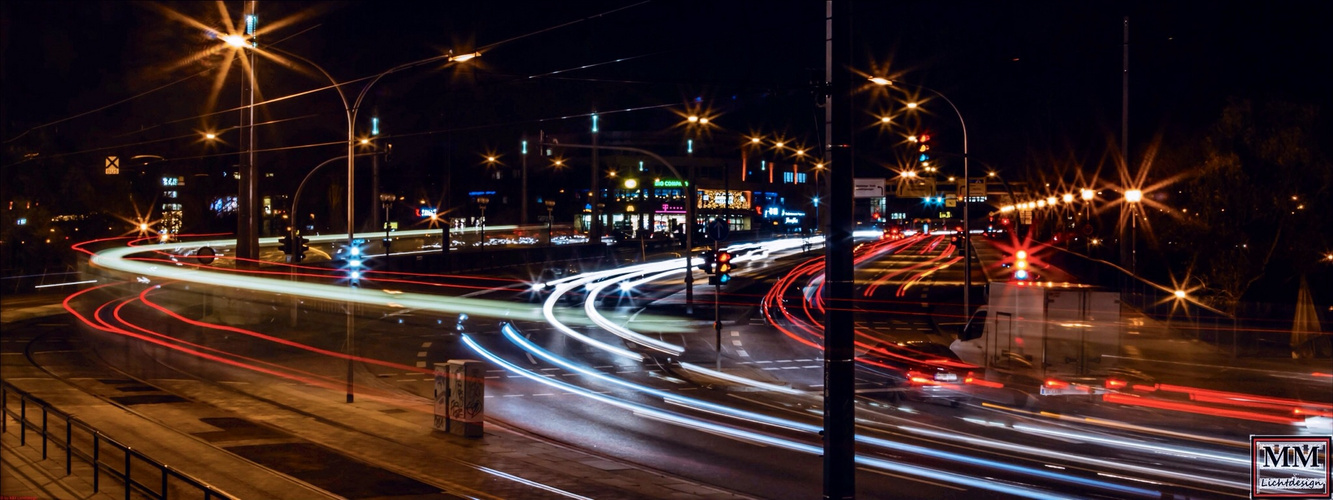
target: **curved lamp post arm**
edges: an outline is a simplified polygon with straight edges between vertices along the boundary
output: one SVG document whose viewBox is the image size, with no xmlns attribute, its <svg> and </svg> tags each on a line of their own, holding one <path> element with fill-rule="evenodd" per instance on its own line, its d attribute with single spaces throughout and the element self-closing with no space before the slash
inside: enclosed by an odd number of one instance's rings
<svg viewBox="0 0 1333 500">
<path fill-rule="evenodd" d="M 927 91 L 943 99 L 955 113 L 962 127 L 964 170 L 963 215 L 964 234 L 963 251 L 965 264 L 964 277 L 964 318 L 970 317 L 971 263 L 972 253 L 970 249 L 970 221 L 969 217 L 970 183 L 968 163 L 968 141 L 965 120 L 956 105 L 946 96 L 935 89 L 915 84 L 905 84 L 912 87 Z M 878 84 L 885 84 L 895 86 L 901 82 L 888 81 L 883 79 L 873 80 Z"/>
</svg>

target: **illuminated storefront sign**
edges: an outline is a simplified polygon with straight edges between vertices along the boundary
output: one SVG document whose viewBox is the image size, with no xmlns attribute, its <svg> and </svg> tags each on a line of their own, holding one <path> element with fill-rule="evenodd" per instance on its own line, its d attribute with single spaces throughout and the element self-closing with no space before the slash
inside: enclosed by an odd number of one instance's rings
<svg viewBox="0 0 1333 500">
<path fill-rule="evenodd" d="M 749 210 L 751 195 L 750 191 L 699 189 L 699 208 L 704 209 L 726 209 Z"/>
<path fill-rule="evenodd" d="M 684 201 L 673 201 L 671 202 L 663 202 L 655 212 L 659 214 L 686 214 L 686 209 Z"/>
<path fill-rule="evenodd" d="M 677 188 L 684 187 L 684 182 L 680 180 L 674 179 L 654 179 L 654 187 L 663 188 Z"/>
</svg>

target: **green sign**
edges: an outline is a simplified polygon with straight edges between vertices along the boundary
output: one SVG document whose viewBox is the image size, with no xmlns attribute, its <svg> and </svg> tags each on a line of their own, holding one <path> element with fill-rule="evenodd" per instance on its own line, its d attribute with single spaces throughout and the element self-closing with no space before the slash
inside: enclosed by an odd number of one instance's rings
<svg viewBox="0 0 1333 500">
<path fill-rule="evenodd" d="M 654 187 L 664 188 L 675 187 L 684 187 L 684 182 L 680 180 L 672 179 L 655 179 L 654 183 Z"/>
</svg>

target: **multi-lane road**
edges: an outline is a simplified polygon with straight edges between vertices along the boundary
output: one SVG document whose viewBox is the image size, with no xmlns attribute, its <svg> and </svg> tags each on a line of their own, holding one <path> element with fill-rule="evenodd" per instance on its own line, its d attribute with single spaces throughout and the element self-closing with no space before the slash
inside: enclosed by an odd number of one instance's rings
<svg viewBox="0 0 1333 500">
<path fill-rule="evenodd" d="M 822 266 L 818 242 L 795 239 L 731 246 L 738 263 L 735 280 L 716 295 L 721 329 L 714 330 L 714 287 L 697 284 L 692 314 L 687 314 L 682 292 L 683 258 L 589 271 L 555 280 L 370 272 L 359 289 L 349 290 L 339 270 L 308 266 L 291 273 L 268 266 L 255 270 L 209 269 L 179 257 L 192 251 L 188 245 L 145 245 L 98 252 L 92 262 L 125 282 L 86 291 L 70 299 L 70 308 L 102 338 L 130 337 L 161 363 L 212 380 L 262 380 L 341 391 L 351 367 L 355 392 L 366 397 L 427 401 L 434 395 L 433 364 L 463 358 L 486 360 L 486 417 L 559 442 L 749 496 L 775 498 L 818 497 L 821 481 L 820 443 L 822 375 Z M 865 362 L 858 372 L 858 489 L 863 495 L 932 498 L 966 496 L 1246 497 L 1249 487 L 1248 434 L 1308 433 L 1307 419 L 1273 418 L 1273 406 L 1327 415 L 1333 408 L 1324 400 L 1223 392 L 1155 380 L 1153 387 L 1188 395 L 1157 405 L 1113 404 L 1094 395 L 1042 398 L 1035 388 L 987 381 L 985 371 L 923 349 L 947 344 L 961 316 L 961 253 L 946 235 L 918 235 L 899 240 L 867 241 L 857 248 L 857 344 Z M 874 347 L 883 343 L 917 346 L 911 355 L 926 366 L 947 366 L 963 380 L 918 380 L 901 364 L 874 362 Z M 1209 395 L 1216 408 L 1239 406 L 1233 411 L 1192 412 L 1177 406 Z M 1330 384 L 1327 374 L 1314 373 L 1292 383 L 1322 388 Z"/>
</svg>

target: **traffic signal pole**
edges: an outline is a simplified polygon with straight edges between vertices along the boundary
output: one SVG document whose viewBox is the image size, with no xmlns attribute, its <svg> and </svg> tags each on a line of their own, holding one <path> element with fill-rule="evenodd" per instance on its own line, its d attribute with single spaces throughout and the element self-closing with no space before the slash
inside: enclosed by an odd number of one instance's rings
<svg viewBox="0 0 1333 500">
<path fill-rule="evenodd" d="M 722 371 L 721 359 L 722 343 L 722 328 L 720 320 L 720 293 L 721 281 L 719 272 L 718 275 L 718 279 L 714 280 L 715 291 L 714 298 L 714 312 L 715 320 L 714 324 L 716 345 L 716 370 Z M 714 238 L 713 247 L 714 262 L 718 265 L 720 270 L 721 261 L 717 258 L 720 254 L 720 244 L 718 240 Z"/>
</svg>

